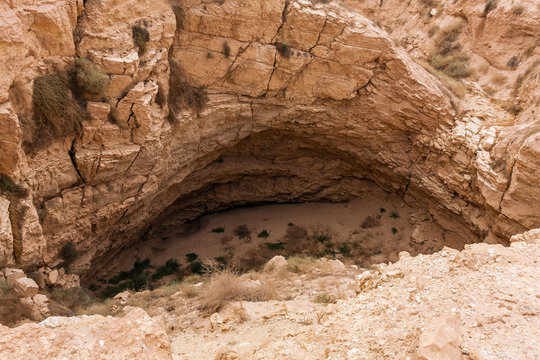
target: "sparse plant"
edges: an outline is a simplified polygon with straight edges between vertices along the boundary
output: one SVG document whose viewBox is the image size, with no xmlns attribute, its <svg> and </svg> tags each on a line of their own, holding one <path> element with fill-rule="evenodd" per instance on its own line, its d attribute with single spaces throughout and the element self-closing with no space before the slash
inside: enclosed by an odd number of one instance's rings
<svg viewBox="0 0 540 360">
<path fill-rule="evenodd" d="M 285 242 L 279 241 L 277 242 L 269 242 L 265 243 L 266 247 L 271 250 L 283 250 L 286 244 Z"/>
<path fill-rule="evenodd" d="M 56 138 L 79 134 L 82 128 L 81 120 L 84 118 L 84 112 L 77 102 L 73 98 L 66 81 L 58 75 L 49 74 L 37 77 L 34 81 L 32 100 L 34 115 L 31 120 L 25 120 L 23 124 L 24 130 L 30 135 L 31 141 L 25 141 L 25 148 L 30 151 L 46 145 Z"/>
<path fill-rule="evenodd" d="M 169 259 L 169 261 L 168 259 L 164 265 L 159 267 L 156 271 L 151 277 L 152 280 L 156 280 L 160 279 L 165 276 L 167 276 L 173 274 L 179 270 L 179 264 L 177 260 L 173 258 Z"/>
<path fill-rule="evenodd" d="M 455 23 L 447 26 L 440 31 L 434 39 L 433 46 L 430 53 L 429 60 L 430 63 L 435 69 L 440 71 L 453 78 L 462 78 L 467 77 L 472 73 L 468 67 L 468 57 L 461 52 L 462 48 L 457 39 L 462 30 L 463 26 L 459 21 Z"/>
<path fill-rule="evenodd" d="M 381 207 L 380 210 L 380 212 L 381 214 L 386 212 L 386 209 Z"/>
<path fill-rule="evenodd" d="M 74 261 L 78 258 L 79 254 L 79 252 L 76 246 L 73 242 L 67 242 L 61 249 L 61 254 L 60 254 L 63 260 L 68 264 Z"/>
<path fill-rule="evenodd" d="M 377 227 L 381 225 L 381 220 L 380 222 L 381 216 L 382 215 L 377 215 L 379 216 L 367 216 L 364 220 L 361 225 L 361 228 L 366 229 Z"/>
<path fill-rule="evenodd" d="M 100 95 L 104 93 L 109 85 L 109 77 L 97 68 L 97 66 L 90 61 L 84 58 L 76 58 L 74 65 L 70 72 L 75 85 L 80 91 L 95 95 Z"/>
<path fill-rule="evenodd" d="M 216 227 L 218 228 L 213 228 L 211 231 L 211 232 L 216 233 L 223 233 L 225 232 L 225 228 L 223 227 Z"/>
<path fill-rule="evenodd" d="M 134 45 L 138 48 L 138 52 L 141 56 L 145 54 L 147 50 L 147 46 L 150 39 L 149 33 L 147 29 L 138 25 L 136 25 L 132 27 L 132 34 Z"/>
<path fill-rule="evenodd" d="M 238 323 L 242 323 L 248 320 L 249 318 L 248 314 L 245 307 L 242 303 L 240 303 L 232 306 L 232 311 Z"/>
<path fill-rule="evenodd" d="M 338 245 L 338 250 L 343 256 L 348 257 L 352 257 L 350 244 L 346 243 L 341 243 L 343 244 Z"/>
<path fill-rule="evenodd" d="M 193 85 L 188 82 L 184 70 L 177 64 L 171 61 L 171 71 L 169 83 L 170 88 L 169 95 L 169 103 L 171 111 L 171 118 L 174 119 L 175 114 L 179 112 L 183 105 L 193 110 L 198 113 L 203 109 L 208 100 L 206 89 L 203 87 Z"/>
<path fill-rule="evenodd" d="M 291 48 L 290 46 L 280 42 L 276 42 L 274 45 L 279 54 L 283 57 L 287 59 L 289 59 L 291 55 Z"/>
<path fill-rule="evenodd" d="M 194 253 L 188 253 L 187 255 L 186 253 L 186 258 L 187 262 L 191 263 L 192 262 L 199 258 L 198 254 Z"/>
<path fill-rule="evenodd" d="M 316 303 L 327 304 L 333 304 L 337 302 L 337 300 L 335 296 L 331 294 L 325 293 L 319 293 L 314 297 L 312 301 Z"/>
<path fill-rule="evenodd" d="M 393 235 L 397 234 L 398 230 L 397 228 L 393 227 L 392 226 L 391 232 L 392 230 L 392 234 L 395 234 Z"/>
<path fill-rule="evenodd" d="M 240 239 L 251 239 L 251 232 L 247 226 L 248 225 L 238 225 L 234 230 L 234 234 Z"/>
<path fill-rule="evenodd" d="M 516 69 L 519 64 L 519 57 L 517 56 L 512 56 L 507 63 L 507 66 L 511 68 L 512 69 Z"/>
<path fill-rule="evenodd" d="M 225 41 L 224 40 L 223 47 L 222 51 L 225 57 L 228 58 L 230 57 L 230 53 L 231 51 L 230 46 L 229 46 L 227 41 Z"/>
<path fill-rule="evenodd" d="M 28 194 L 28 190 L 17 184 L 7 175 L 3 174 L 0 174 L 0 193 L 7 197 L 13 196 L 19 198 L 26 197 Z"/>
<path fill-rule="evenodd" d="M 304 273 L 315 266 L 315 261 L 316 259 L 312 257 L 292 256 L 287 259 L 287 270 L 294 273 Z"/>
<path fill-rule="evenodd" d="M 498 5 L 498 0 L 488 0 L 485 5 L 484 8 L 483 16 L 485 17 L 490 12 L 495 9 Z"/>
<path fill-rule="evenodd" d="M 269 234 L 267 230 L 263 229 L 258 235 L 259 238 L 262 238 L 267 239 L 269 236 Z"/>
<path fill-rule="evenodd" d="M 312 238 L 320 243 L 324 243 L 330 241 L 331 237 L 329 235 L 325 234 L 314 234 L 312 237 Z"/>
<path fill-rule="evenodd" d="M 390 217 L 394 219 L 396 219 L 400 218 L 400 216 L 398 212 L 397 211 L 393 211 L 390 213 Z"/>
</svg>

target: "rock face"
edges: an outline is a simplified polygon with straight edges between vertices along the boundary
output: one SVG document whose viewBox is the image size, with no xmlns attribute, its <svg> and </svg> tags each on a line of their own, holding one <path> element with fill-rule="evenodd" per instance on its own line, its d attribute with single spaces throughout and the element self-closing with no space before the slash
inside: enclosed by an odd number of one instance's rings
<svg viewBox="0 0 540 360">
<path fill-rule="evenodd" d="M 174 211 L 189 219 L 206 212 L 257 202 L 285 201 L 348 200 L 366 192 L 366 182 L 373 182 L 388 191 L 401 192 L 407 201 L 423 203 L 441 222 L 465 224 L 472 241 L 488 237 L 504 241 L 517 232 L 540 226 L 540 202 L 532 200 L 538 198 L 539 141 L 531 110 L 514 126 L 496 122 L 507 115 L 479 101 L 460 114 L 440 82 L 412 60 L 403 49 L 396 47 L 386 32 L 355 11 L 331 4 L 278 0 L 243 3 L 233 0 L 209 3 L 189 1 L 171 5 L 164 1 L 66 0 L 29 5 L 16 3 L 1 4 L 0 38 L 4 44 L 0 62 L 5 80 L 0 88 L 0 170 L 32 190 L 30 195 L 12 206 L 25 206 L 25 215 L 16 224 L 6 219 L 6 200 L 0 196 L 0 265 L 18 264 L 24 268 L 59 264 L 59 251 L 66 242 L 74 242 L 82 255 L 72 267 L 81 272 L 110 257 L 126 244 L 141 237 L 158 217 Z M 86 102 L 87 119 L 80 136 L 60 139 L 33 154 L 25 154 L 21 146 L 26 132 L 22 124 L 31 119 L 32 81 L 36 76 L 67 68 L 75 56 L 88 57 L 111 77 L 107 92 Z M 136 48 L 132 38 L 134 27 L 145 28 L 149 37 L 145 53 Z M 207 98 L 203 107 L 193 106 L 193 98 L 204 99 L 199 89 L 206 88 Z M 13 239 L 21 248 L 14 254 Z M 538 109 L 531 97 L 530 107 Z"/>
<path fill-rule="evenodd" d="M 126 315 L 121 318 L 105 317 L 98 315 L 71 318 L 51 317 L 39 324 L 28 323 L 12 329 L 0 325 L 0 358 L 5 359 L 34 359 L 38 360 L 83 358 L 88 359 L 126 359 L 130 358 L 159 360 L 172 359 L 167 335 L 160 325 L 139 308 L 126 308 Z"/>
</svg>

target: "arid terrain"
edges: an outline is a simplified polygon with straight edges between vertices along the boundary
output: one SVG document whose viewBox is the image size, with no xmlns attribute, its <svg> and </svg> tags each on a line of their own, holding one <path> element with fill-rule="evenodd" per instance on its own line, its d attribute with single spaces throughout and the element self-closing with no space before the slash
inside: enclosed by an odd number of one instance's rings
<svg viewBox="0 0 540 360">
<path fill-rule="evenodd" d="M 540 4 L 535 0 L 207 0 L 0 0 L 0 359 L 372 359 L 457 360 L 540 359 Z"/>
</svg>

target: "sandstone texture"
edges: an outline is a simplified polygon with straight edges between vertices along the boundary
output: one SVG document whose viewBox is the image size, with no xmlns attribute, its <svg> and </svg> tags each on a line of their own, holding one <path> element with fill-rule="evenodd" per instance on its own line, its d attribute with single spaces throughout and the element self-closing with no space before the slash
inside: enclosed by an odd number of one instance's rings
<svg viewBox="0 0 540 360">
<path fill-rule="evenodd" d="M 276 0 L 245 3 L 231 0 L 213 3 L 161 1 L 67 0 L 34 3 L 1 2 L 0 66 L 4 80 L 0 89 L 0 170 L 31 191 L 22 199 L 0 197 L 0 266 L 18 265 L 26 269 L 60 264 L 60 248 L 72 241 L 82 254 L 72 267 L 82 275 L 112 257 L 126 245 L 142 238 L 154 221 L 171 213 L 180 214 L 187 220 L 211 211 L 257 202 L 336 201 L 350 200 L 367 192 L 367 183 L 404 195 L 407 202 L 425 205 L 441 224 L 462 229 L 471 242 L 481 240 L 507 242 L 512 235 L 540 226 L 538 92 L 536 72 L 537 47 L 521 57 L 511 79 L 523 75 L 516 95 L 522 111 L 515 117 L 485 96 L 476 82 L 468 81 L 469 91 L 464 99 L 454 99 L 439 80 L 411 59 L 426 53 L 430 39 L 422 34 L 404 49 L 395 45 L 390 29 L 367 18 L 376 14 L 373 0 L 359 5 Z M 108 74 L 111 83 L 106 93 L 86 101 L 87 120 L 79 137 L 61 138 L 33 153 L 24 153 L 25 125 L 32 116 L 32 90 L 34 77 L 68 68 L 76 55 L 88 58 Z M 494 68 L 508 70 L 501 53 L 527 51 L 538 37 L 539 8 L 527 0 L 513 2 L 523 7 L 519 22 L 509 7 L 504 5 L 483 16 L 483 0 L 439 5 L 435 21 L 466 16 L 470 25 L 463 40 L 467 51 L 474 48 Z M 415 16 L 426 9 L 416 0 L 406 9 L 396 1 L 385 1 L 378 15 L 414 15 L 401 29 L 428 28 L 426 17 Z M 203 108 L 195 109 L 182 102 L 182 91 L 203 87 L 208 96 Z M 134 25 L 145 28 L 149 39 L 145 53 L 138 51 L 131 36 Z"/>
<path fill-rule="evenodd" d="M 71 318 L 51 317 L 38 324 L 28 323 L 12 329 L 0 325 L 0 358 L 5 359 L 41 359 L 45 360 L 56 359 L 127 359 L 131 358 L 159 360 L 166 359 L 172 359 L 168 338 L 165 332 L 158 322 L 149 317 L 141 308 L 125 308 L 126 314 L 122 318 L 104 317 L 99 315 Z"/>
</svg>

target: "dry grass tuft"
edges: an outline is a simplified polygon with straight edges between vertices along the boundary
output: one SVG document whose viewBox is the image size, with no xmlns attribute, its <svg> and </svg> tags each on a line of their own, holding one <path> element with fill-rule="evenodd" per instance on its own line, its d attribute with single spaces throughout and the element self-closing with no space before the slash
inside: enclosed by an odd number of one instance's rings
<svg viewBox="0 0 540 360">
<path fill-rule="evenodd" d="M 147 49 L 147 46 L 150 39 L 148 30 L 138 25 L 134 25 L 132 29 L 132 33 L 134 45 L 138 48 L 138 51 L 139 55 L 144 55 Z"/>
<path fill-rule="evenodd" d="M 92 95 L 100 95 L 104 93 L 108 87 L 110 79 L 106 74 L 97 68 L 97 66 L 87 59 L 81 58 L 77 58 L 73 67 L 70 72 L 75 85 L 80 91 L 88 93 Z"/>
<path fill-rule="evenodd" d="M 228 302 L 235 301 L 267 301 L 275 296 L 274 290 L 270 283 L 264 280 L 260 280 L 258 285 L 248 283 L 232 272 L 228 270 L 223 271 L 215 274 L 208 283 L 204 285 L 200 293 L 200 304 L 198 308 L 203 315 L 210 315 L 222 309 Z"/>
<path fill-rule="evenodd" d="M 464 78 L 470 76 L 471 72 L 468 66 L 468 57 L 462 53 L 462 45 L 456 40 L 464 27 L 459 21 L 443 28 L 435 37 L 429 58 L 430 64 L 437 70 L 453 78 Z"/>
<path fill-rule="evenodd" d="M 317 267 L 315 258 L 311 257 L 292 256 L 287 259 L 287 270 L 294 273 L 305 273 Z"/>
<path fill-rule="evenodd" d="M 80 106 L 73 98 L 66 81 L 58 75 L 50 74 L 38 77 L 34 81 L 34 86 L 32 100 L 34 115 L 32 119 L 25 121 L 23 125 L 24 131 L 30 134 L 31 142 L 24 143 L 26 150 L 31 151 L 47 145 L 56 138 L 75 135 L 81 131 L 82 127 L 81 123 L 84 113 Z"/>
<path fill-rule="evenodd" d="M 11 288 L 8 283 L 4 280 L 0 280 L 0 324 L 6 326 L 15 326 L 20 320 L 24 318 L 24 306 L 20 303 L 20 299 Z"/>
<path fill-rule="evenodd" d="M 0 193 L 7 197 L 11 197 L 12 196 L 16 198 L 22 198 L 28 196 L 28 190 L 17 184 L 7 175 L 3 174 L 0 174 Z"/>
<path fill-rule="evenodd" d="M 232 306 L 232 311 L 238 323 L 242 323 L 250 319 L 249 318 L 245 306 L 241 303 Z"/>
<path fill-rule="evenodd" d="M 191 85 L 187 80 L 185 73 L 179 64 L 171 63 L 170 87 L 169 94 L 169 104 L 171 111 L 171 115 L 173 116 L 180 111 L 182 107 L 187 107 L 199 113 L 204 107 L 208 99 L 205 87 L 199 87 Z"/>
</svg>

